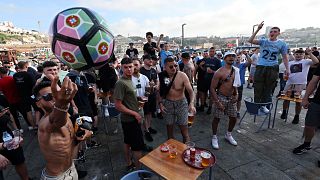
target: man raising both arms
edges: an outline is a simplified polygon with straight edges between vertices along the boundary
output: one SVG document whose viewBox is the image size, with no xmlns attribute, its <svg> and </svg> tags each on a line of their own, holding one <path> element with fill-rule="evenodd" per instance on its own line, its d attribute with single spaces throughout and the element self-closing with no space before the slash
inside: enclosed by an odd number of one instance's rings
<svg viewBox="0 0 320 180">
<path fill-rule="evenodd" d="M 277 27 L 271 27 L 269 34 L 269 39 L 254 39 L 257 34 L 264 24 L 264 22 L 261 22 L 256 30 L 249 39 L 248 42 L 253 44 L 260 45 L 260 55 L 257 63 L 256 70 L 254 77 L 254 101 L 258 103 L 264 103 L 271 102 L 272 92 L 276 85 L 278 77 L 279 68 L 278 61 L 278 57 L 280 53 L 281 53 L 286 70 L 286 75 L 289 75 L 290 72 L 288 64 L 287 50 L 288 48 L 285 42 L 277 39 L 280 34 L 280 29 Z M 266 106 L 262 106 L 260 110 L 267 114 L 269 111 Z"/>
<path fill-rule="evenodd" d="M 33 88 L 37 106 L 43 110 L 45 114 L 39 122 L 38 137 L 40 148 L 46 161 L 46 166 L 41 175 L 41 180 L 45 180 L 49 179 L 53 180 L 64 179 L 79 179 L 73 162 L 73 154 L 76 148 L 77 142 L 85 139 L 91 135 L 92 131 L 84 130 L 86 132 L 80 137 L 75 137 L 75 130 L 67 112 L 71 101 L 77 92 L 77 87 L 67 76 L 64 80 L 60 89 L 57 84 L 58 80 L 58 76 L 54 77 L 51 75 L 48 76 L 52 83 L 46 81 L 40 82 Z"/>
</svg>

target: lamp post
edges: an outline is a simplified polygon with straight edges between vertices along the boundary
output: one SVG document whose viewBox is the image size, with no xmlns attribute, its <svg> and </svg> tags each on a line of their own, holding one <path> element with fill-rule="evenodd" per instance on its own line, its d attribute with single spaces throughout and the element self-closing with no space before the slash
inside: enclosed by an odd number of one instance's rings
<svg viewBox="0 0 320 180">
<path fill-rule="evenodd" d="M 259 24 L 255 24 L 254 26 L 253 24 L 252 34 L 253 34 L 256 26 L 259 26 Z M 252 47 L 252 42 L 251 45 Z"/>
<path fill-rule="evenodd" d="M 183 49 L 184 46 L 184 26 L 187 24 L 185 23 L 183 24 L 182 25 L 182 34 L 181 45 Z"/>
</svg>

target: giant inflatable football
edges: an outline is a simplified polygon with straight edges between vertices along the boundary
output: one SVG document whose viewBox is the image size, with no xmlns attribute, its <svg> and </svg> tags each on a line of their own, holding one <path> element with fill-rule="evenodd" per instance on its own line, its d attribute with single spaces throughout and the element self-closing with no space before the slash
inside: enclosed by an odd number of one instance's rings
<svg viewBox="0 0 320 180">
<path fill-rule="evenodd" d="M 82 70 L 93 67 L 98 68 L 104 65 L 113 57 L 114 41 L 114 37 L 105 20 L 97 13 L 86 8 L 78 7 L 76 8 L 71 8 L 58 13 L 51 25 L 49 32 L 52 42 L 52 51 L 58 59 L 73 69 Z"/>
</svg>

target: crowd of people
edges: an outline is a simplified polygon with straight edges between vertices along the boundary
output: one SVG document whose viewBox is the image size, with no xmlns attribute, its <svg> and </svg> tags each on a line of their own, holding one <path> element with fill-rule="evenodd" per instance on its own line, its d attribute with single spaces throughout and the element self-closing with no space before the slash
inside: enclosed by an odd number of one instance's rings
<svg viewBox="0 0 320 180">
<path fill-rule="evenodd" d="M 97 99 L 101 98 L 102 102 L 115 107 L 120 113 L 121 125 L 123 132 L 124 157 L 126 161 L 128 171 L 141 167 L 139 160 L 142 156 L 142 152 L 153 150 L 147 143 L 153 141 L 153 135 L 162 130 L 155 127 L 152 122 L 156 118 L 163 119 L 166 124 L 167 138 L 174 138 L 174 124 L 179 127 L 184 143 L 190 142 L 188 116 L 193 116 L 197 113 L 206 113 L 212 120 L 212 135 L 211 142 L 213 149 L 219 149 L 219 140 L 217 133 L 219 122 L 224 116 L 228 116 L 229 122 L 224 138 L 233 146 L 237 146 L 237 141 L 232 137 L 232 132 L 240 115 L 240 111 L 243 91 L 246 83 L 248 89 L 254 89 L 254 103 L 266 103 L 271 102 L 276 87 L 280 78 L 280 90 L 277 96 L 288 95 L 300 96 L 305 92 L 301 103 L 296 103 L 295 115 L 292 124 L 299 124 L 299 115 L 302 107 L 309 109 L 305 118 L 305 142 L 292 151 L 296 154 L 301 154 L 311 149 L 310 145 L 316 129 L 320 124 L 319 118 L 320 112 L 320 91 L 318 87 L 320 79 L 319 53 L 316 48 L 299 49 L 291 52 L 284 41 L 277 39 L 280 34 L 280 28 L 276 27 L 271 28 L 268 39 L 256 39 L 256 35 L 263 26 L 263 21 L 250 38 L 248 42 L 257 45 L 253 51 L 244 50 L 237 53 L 230 51 L 218 54 L 213 46 L 208 51 L 193 53 L 186 52 L 174 54 L 170 51 L 167 43 L 160 43 L 164 37 L 161 33 L 156 43 L 151 32 L 146 33 L 147 41 L 143 48 L 144 52 L 141 56 L 132 42 L 121 60 L 116 58 L 98 70 L 91 69 L 82 71 L 68 68 L 56 58 L 44 62 L 35 69 L 28 61 L 20 61 L 15 65 L 10 62 L 2 62 L 0 69 L 0 129 L 2 134 L 8 133 L 13 137 L 12 130 L 24 131 L 20 123 L 20 113 L 26 122 L 29 131 L 37 132 L 40 149 L 47 163 L 41 174 L 41 179 L 78 178 L 77 168 L 72 161 L 82 155 L 84 141 L 90 147 L 96 147 L 100 145 L 93 137 L 98 129 L 98 112 Z M 7 141 L 3 136 L 1 140 L 0 153 L 0 168 L 4 168 L 9 162 L 14 166 L 21 179 L 30 179 L 28 173 L 22 148 L 23 138 L 14 149 L 9 150 Z M 286 120 L 288 113 L 288 102 L 284 100 L 282 118 Z M 260 112 L 269 113 L 270 107 L 261 105 Z M 246 80 L 246 70 L 250 74 Z"/>
</svg>

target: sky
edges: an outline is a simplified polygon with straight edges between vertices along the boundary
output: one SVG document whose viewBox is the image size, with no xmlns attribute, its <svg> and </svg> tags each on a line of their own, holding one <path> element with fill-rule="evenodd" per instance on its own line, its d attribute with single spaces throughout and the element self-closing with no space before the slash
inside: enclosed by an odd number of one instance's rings
<svg viewBox="0 0 320 180">
<path fill-rule="evenodd" d="M 151 31 L 156 35 L 161 34 L 172 37 L 177 37 L 181 36 L 181 25 L 185 22 L 185 37 L 208 36 L 221 36 L 219 37 L 251 35 L 253 25 L 264 21 L 266 26 L 277 26 L 282 29 L 312 27 L 320 27 L 320 20 L 317 13 L 320 6 L 320 0 L 242 0 L 144 0 L 0 0 L 1 13 L 0 17 L 0 21 L 12 21 L 16 27 L 27 29 L 39 30 L 38 21 L 40 21 L 40 32 L 48 32 L 49 27 L 56 14 L 68 8 L 75 7 L 85 7 L 94 10 L 106 19 L 115 36 L 119 34 L 126 36 L 145 36 L 145 32 Z"/>
</svg>

